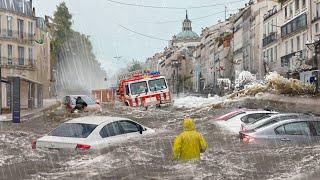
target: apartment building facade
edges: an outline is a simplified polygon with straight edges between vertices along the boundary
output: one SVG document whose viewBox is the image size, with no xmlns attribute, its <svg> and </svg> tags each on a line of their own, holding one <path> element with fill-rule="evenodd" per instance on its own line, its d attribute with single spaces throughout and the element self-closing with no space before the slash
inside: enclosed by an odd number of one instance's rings
<svg viewBox="0 0 320 180">
<path fill-rule="evenodd" d="M 45 23 L 43 19 L 35 17 L 35 9 L 32 8 L 32 1 L 20 0 L 4 0 L 0 5 L 0 47 L 2 87 L 1 90 L 2 94 L 1 99 L 2 108 L 7 109 L 11 109 L 13 103 L 18 103 L 22 109 L 30 109 L 38 107 L 42 107 L 42 101 L 44 97 L 48 97 L 49 93 L 50 69 L 50 40 L 45 27 Z"/>
</svg>

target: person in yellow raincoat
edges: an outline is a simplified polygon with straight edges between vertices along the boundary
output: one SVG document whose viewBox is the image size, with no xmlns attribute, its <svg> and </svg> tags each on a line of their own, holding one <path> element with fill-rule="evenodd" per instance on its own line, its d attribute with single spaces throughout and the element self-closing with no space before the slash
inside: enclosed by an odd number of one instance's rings
<svg viewBox="0 0 320 180">
<path fill-rule="evenodd" d="M 201 133 L 197 132 L 195 126 L 195 124 L 192 119 L 185 119 L 183 124 L 184 126 L 184 132 L 183 132 L 177 136 L 174 142 L 173 151 L 173 159 L 176 160 L 188 161 L 189 160 L 199 160 L 200 158 L 200 153 L 204 153 L 207 148 L 207 144 Z"/>
</svg>

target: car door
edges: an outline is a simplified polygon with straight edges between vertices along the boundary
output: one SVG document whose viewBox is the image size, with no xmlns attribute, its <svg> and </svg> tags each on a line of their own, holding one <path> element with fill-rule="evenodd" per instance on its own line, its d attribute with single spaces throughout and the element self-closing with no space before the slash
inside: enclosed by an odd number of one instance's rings
<svg viewBox="0 0 320 180">
<path fill-rule="evenodd" d="M 126 134 L 124 134 L 121 130 L 120 126 L 119 126 L 118 122 L 113 122 L 106 125 L 101 129 L 99 133 L 102 139 L 102 141 L 98 144 L 99 148 L 104 148 L 109 146 L 116 145 L 120 143 L 123 143 L 126 139 Z"/>
<path fill-rule="evenodd" d="M 276 136 L 276 140 L 278 140 L 278 142 L 287 143 L 306 143 L 310 142 L 311 138 L 311 132 L 309 123 L 304 121 L 302 122 L 293 122 L 285 124 L 276 128 L 275 130 Z"/>
<path fill-rule="evenodd" d="M 141 125 L 138 124 L 132 121 L 126 120 L 121 120 L 123 121 L 119 121 L 120 128 L 122 129 L 123 133 L 125 133 L 127 137 L 128 138 L 132 138 L 136 137 L 141 136 L 140 132 L 140 128 L 142 128 Z"/>
</svg>

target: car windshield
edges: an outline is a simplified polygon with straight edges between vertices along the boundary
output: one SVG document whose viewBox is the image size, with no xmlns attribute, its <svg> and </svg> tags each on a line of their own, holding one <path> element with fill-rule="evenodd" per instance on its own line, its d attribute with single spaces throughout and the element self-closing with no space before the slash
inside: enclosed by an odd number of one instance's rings
<svg viewBox="0 0 320 180">
<path fill-rule="evenodd" d="M 96 101 L 90 97 L 88 96 L 80 96 L 88 105 L 92 105 L 96 104 Z M 76 100 L 78 96 L 73 96 L 72 99 L 72 105 L 75 105 L 76 104 Z"/>
<path fill-rule="evenodd" d="M 134 95 L 145 93 L 147 93 L 148 92 L 147 83 L 146 81 L 140 81 L 142 82 L 138 82 L 130 84 L 130 86 L 131 94 Z"/>
<path fill-rule="evenodd" d="M 50 133 L 49 132 L 49 136 L 65 137 L 80 138 L 87 138 L 97 126 L 97 125 L 90 124 L 74 123 L 63 123 Z"/>
<path fill-rule="evenodd" d="M 167 89 L 167 85 L 164 78 L 160 78 L 162 79 L 149 80 L 149 85 L 150 91 L 157 91 Z"/>
</svg>

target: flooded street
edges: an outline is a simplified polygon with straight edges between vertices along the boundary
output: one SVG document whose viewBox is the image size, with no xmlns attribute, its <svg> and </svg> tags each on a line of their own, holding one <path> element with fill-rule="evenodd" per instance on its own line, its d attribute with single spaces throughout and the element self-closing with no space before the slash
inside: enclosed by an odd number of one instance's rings
<svg viewBox="0 0 320 180">
<path fill-rule="evenodd" d="M 134 109 L 130 110 L 126 107 L 116 107 L 109 105 L 104 110 L 103 115 L 128 117 L 149 127 L 156 129 L 157 133 L 141 140 L 133 140 L 118 146 L 111 147 L 99 153 L 66 152 L 31 150 L 31 141 L 51 130 L 67 118 L 59 117 L 53 113 L 49 116 L 45 115 L 36 119 L 17 124 L 6 123 L 1 125 L 0 144 L 1 149 L 0 168 L 1 179 L 276 179 L 297 177 L 302 178 L 301 174 L 310 174 L 317 171 L 320 163 L 320 145 L 304 146 L 299 145 L 275 147 L 253 147 L 240 143 L 237 136 L 229 134 L 212 123 L 214 117 L 229 111 L 225 109 L 213 109 L 209 108 L 195 109 L 179 109 L 171 108 L 142 110 Z M 172 144 L 175 136 L 182 131 L 182 119 L 189 115 L 196 119 L 197 129 L 204 135 L 210 147 L 201 157 L 201 161 L 197 162 L 180 163 L 172 161 Z"/>
</svg>

